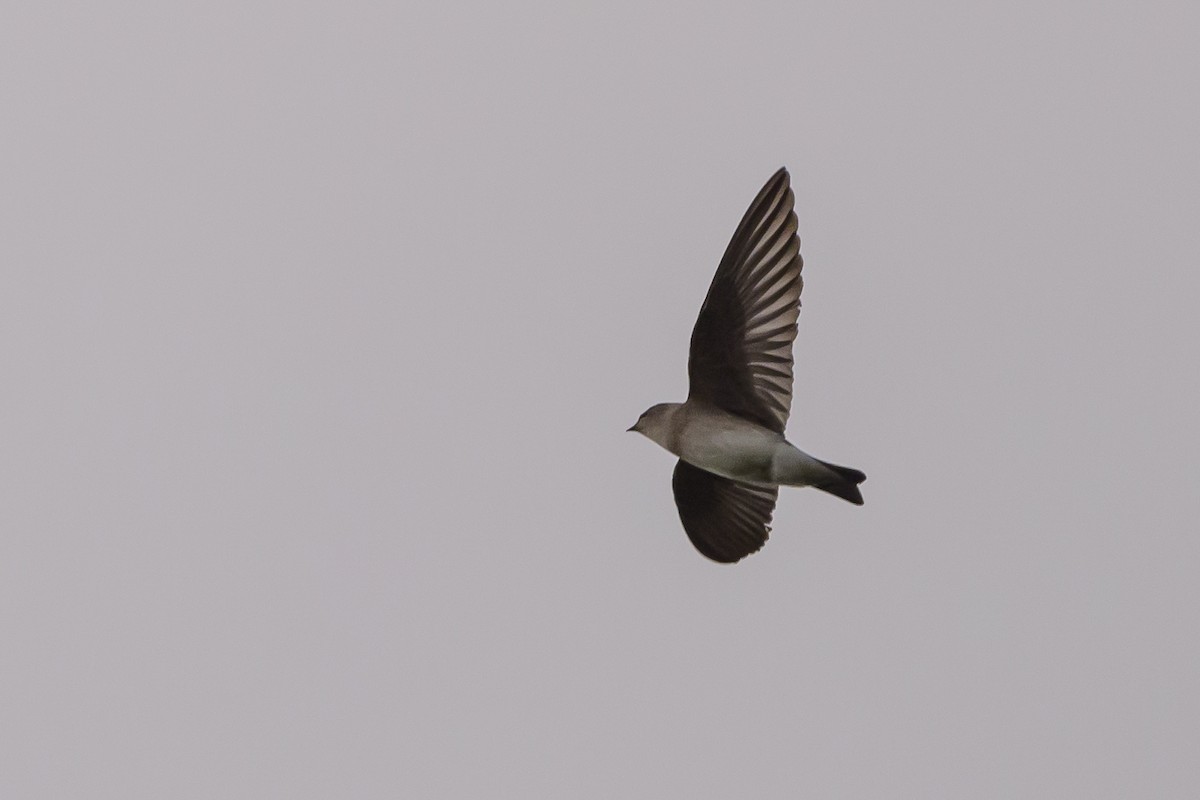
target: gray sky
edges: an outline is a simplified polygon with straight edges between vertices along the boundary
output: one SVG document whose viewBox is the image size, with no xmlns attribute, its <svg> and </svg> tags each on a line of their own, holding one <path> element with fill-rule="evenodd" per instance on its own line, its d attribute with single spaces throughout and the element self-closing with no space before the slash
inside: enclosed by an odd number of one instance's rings
<svg viewBox="0 0 1200 800">
<path fill-rule="evenodd" d="M 1200 793 L 1198 359 L 1200 12 L 1188 3 L 784 3 L 734 8 L 609 3 L 582 13 L 559 4 L 482 4 L 417 11 L 395 4 L 141 3 L 27 4 L 0 19 L 1 370 L 0 476 L 0 796 L 18 798 L 1196 797 Z M 715 266 L 744 208 L 776 167 L 791 168 L 806 266 L 790 439 L 816 456 L 865 470 L 863 509 L 811 490 L 783 491 L 767 548 L 734 568 L 708 563 L 687 543 L 670 496 L 671 457 L 626 429 L 649 404 L 685 397 L 687 337 Z"/>
</svg>

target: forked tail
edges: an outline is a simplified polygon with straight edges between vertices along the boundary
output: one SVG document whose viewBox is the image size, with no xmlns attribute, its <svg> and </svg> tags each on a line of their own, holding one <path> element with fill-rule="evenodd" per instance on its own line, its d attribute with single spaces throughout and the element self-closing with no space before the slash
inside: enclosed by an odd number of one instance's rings
<svg viewBox="0 0 1200 800">
<path fill-rule="evenodd" d="M 858 485 L 866 480 L 866 476 L 862 471 L 821 461 L 819 462 L 832 473 L 828 479 L 815 482 L 812 485 L 819 489 L 857 505 L 863 505 L 863 499 Z"/>
</svg>

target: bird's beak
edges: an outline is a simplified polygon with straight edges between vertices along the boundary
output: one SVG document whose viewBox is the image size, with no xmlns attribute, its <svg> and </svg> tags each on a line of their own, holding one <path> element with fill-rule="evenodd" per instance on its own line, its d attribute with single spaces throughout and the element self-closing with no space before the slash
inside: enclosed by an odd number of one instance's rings
<svg viewBox="0 0 1200 800">
<path fill-rule="evenodd" d="M 636 422 L 634 425 L 629 428 L 628 428 L 626 432 L 635 432 L 637 429 Z"/>
</svg>

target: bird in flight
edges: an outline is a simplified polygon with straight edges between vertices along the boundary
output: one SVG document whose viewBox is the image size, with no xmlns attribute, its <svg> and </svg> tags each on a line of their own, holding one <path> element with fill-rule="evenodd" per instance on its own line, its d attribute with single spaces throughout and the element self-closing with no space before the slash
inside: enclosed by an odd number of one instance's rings
<svg viewBox="0 0 1200 800">
<path fill-rule="evenodd" d="M 679 457 L 671 482 L 681 522 L 692 543 L 706 558 L 729 564 L 759 550 L 766 543 L 779 486 L 813 486 L 857 505 L 864 503 L 858 486 L 866 477 L 862 471 L 821 461 L 791 445 L 783 436 L 792 401 L 793 365 L 792 345 L 796 336 L 802 286 L 800 244 L 789 174 L 783 167 L 762 188 L 742 218 L 717 269 L 692 333 L 689 358 L 689 393 L 685 403 L 660 403 L 646 410 L 631 428 Z"/>
</svg>

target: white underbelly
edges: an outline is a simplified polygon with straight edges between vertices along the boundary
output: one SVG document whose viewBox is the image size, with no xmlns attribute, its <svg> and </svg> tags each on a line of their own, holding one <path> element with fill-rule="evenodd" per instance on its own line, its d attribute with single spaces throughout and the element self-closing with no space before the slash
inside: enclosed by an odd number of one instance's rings
<svg viewBox="0 0 1200 800">
<path fill-rule="evenodd" d="M 772 484 L 772 464 L 780 447 L 789 447 L 782 440 L 766 431 L 719 430 L 702 437 L 683 437 L 678 455 L 687 462 L 718 475 L 740 481 L 767 484 Z"/>
</svg>

